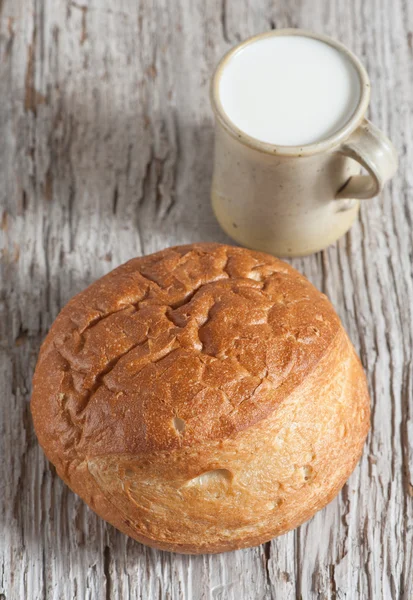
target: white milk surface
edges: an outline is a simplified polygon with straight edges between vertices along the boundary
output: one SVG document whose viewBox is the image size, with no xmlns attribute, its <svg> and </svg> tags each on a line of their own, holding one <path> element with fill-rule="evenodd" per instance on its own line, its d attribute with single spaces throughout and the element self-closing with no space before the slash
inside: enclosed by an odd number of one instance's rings
<svg viewBox="0 0 413 600">
<path fill-rule="evenodd" d="M 360 96 L 360 81 L 355 67 L 341 52 L 328 44 L 308 37 L 287 35 L 268 37 L 249 44 L 239 51 L 227 62 L 219 82 L 219 92 L 222 105 L 230 120 L 245 133 L 261 141 L 277 145 L 300 146 L 311 144 L 330 137 L 350 119 L 358 104 Z"/>
</svg>

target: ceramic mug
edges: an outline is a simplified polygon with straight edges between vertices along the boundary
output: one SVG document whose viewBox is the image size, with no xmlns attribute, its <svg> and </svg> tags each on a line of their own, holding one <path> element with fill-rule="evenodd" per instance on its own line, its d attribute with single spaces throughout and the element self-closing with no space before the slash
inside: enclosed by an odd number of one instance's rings
<svg viewBox="0 0 413 600">
<path fill-rule="evenodd" d="M 321 250 L 334 242 L 350 228 L 358 213 L 360 199 L 369 199 L 378 194 L 387 180 L 393 176 L 397 168 L 397 153 L 389 139 L 375 126 L 365 118 L 370 98 L 370 85 L 368 75 L 360 62 L 345 46 L 326 36 L 298 29 L 285 29 L 262 34 L 249 39 L 229 51 L 218 64 L 211 84 L 211 101 L 215 116 L 215 146 L 213 178 L 211 195 L 214 212 L 224 231 L 242 245 L 280 256 L 302 256 Z M 278 146 L 263 142 L 246 134 L 235 126 L 223 109 L 219 94 L 219 81 L 229 59 L 242 48 L 265 36 L 295 35 L 310 37 L 327 43 L 346 55 L 358 73 L 361 89 L 359 103 L 349 121 L 333 135 L 319 142 L 302 146 Z M 360 174 L 360 165 L 368 172 L 364 175 Z"/>
</svg>

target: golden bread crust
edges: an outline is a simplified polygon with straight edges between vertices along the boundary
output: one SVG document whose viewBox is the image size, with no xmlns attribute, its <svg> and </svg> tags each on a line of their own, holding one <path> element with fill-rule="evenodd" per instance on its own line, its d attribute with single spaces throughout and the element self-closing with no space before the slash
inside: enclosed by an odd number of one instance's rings
<svg viewBox="0 0 413 600">
<path fill-rule="evenodd" d="M 41 349 L 33 383 L 32 411 L 38 439 L 61 477 L 101 516 L 137 540 L 161 548 L 185 552 L 216 552 L 260 543 L 300 524 L 328 502 L 342 486 L 358 460 L 368 429 L 368 396 L 362 368 L 330 302 L 290 266 L 266 254 L 219 244 L 196 244 L 168 249 L 150 256 L 133 259 L 91 285 L 68 303 L 55 321 Z"/>
</svg>

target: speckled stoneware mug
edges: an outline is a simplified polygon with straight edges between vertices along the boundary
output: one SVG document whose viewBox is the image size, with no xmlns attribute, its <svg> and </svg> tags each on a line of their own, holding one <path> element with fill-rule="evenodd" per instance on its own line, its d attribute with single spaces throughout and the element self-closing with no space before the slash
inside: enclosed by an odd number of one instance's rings
<svg viewBox="0 0 413 600">
<path fill-rule="evenodd" d="M 334 242 L 348 230 L 357 216 L 360 199 L 372 198 L 379 193 L 387 180 L 393 176 L 397 168 L 397 153 L 389 139 L 375 126 L 365 118 L 370 98 L 370 85 L 368 75 L 359 60 L 343 45 L 328 37 L 299 29 L 285 29 L 262 34 L 249 39 L 229 51 L 219 63 L 212 80 L 211 99 L 216 121 L 214 167 L 211 196 L 214 213 L 225 232 L 242 245 L 281 256 L 301 256 L 321 250 Z M 263 142 L 246 134 L 231 121 L 222 106 L 219 91 L 220 78 L 230 58 L 242 48 L 264 37 L 294 35 L 313 38 L 329 44 L 344 54 L 354 66 L 360 81 L 360 95 L 358 104 L 349 121 L 333 135 L 319 142 L 301 146 L 278 146 Z M 368 173 L 361 176 L 361 165 Z"/>
</svg>

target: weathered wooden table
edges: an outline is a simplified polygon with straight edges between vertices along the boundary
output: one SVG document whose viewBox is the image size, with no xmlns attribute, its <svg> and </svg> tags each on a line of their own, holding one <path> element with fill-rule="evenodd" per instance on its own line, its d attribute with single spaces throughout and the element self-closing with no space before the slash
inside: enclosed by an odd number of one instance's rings
<svg viewBox="0 0 413 600">
<path fill-rule="evenodd" d="M 413 599 L 413 346 L 412 226 L 413 147 L 412 130 L 413 88 L 413 4 L 408 0 L 277 0 L 151 0 L 0 0 L 0 190 L 2 209 L 1 234 L 0 457 L 0 600 L 71 599 L 262 599 L 266 598 Z M 380 199 L 364 202 L 358 223 L 335 248 L 292 263 L 330 296 L 360 354 L 368 375 L 372 399 L 372 430 L 360 464 L 339 497 L 305 526 L 261 547 L 222 555 L 191 557 L 158 552 L 137 544 L 101 521 L 60 482 L 36 443 L 29 410 L 31 377 L 42 338 L 63 304 L 91 281 L 132 256 L 152 252 L 167 245 L 202 240 L 228 241 L 217 225 L 209 204 L 213 134 L 208 95 L 209 78 L 216 62 L 232 44 L 258 31 L 289 26 L 310 28 L 338 37 L 362 58 L 372 78 L 371 118 L 390 135 L 400 152 L 400 171 Z"/>
</svg>

